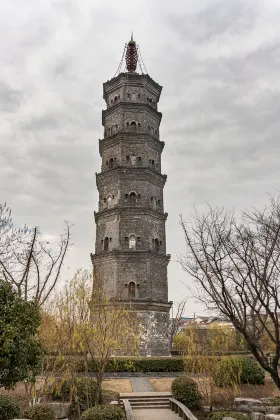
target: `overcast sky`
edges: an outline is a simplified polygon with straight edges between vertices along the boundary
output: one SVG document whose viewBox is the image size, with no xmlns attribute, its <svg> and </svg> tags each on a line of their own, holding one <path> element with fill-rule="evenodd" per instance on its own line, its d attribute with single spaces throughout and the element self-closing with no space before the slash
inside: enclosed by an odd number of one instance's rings
<svg viewBox="0 0 280 420">
<path fill-rule="evenodd" d="M 191 281 L 176 262 L 176 253 L 184 251 L 184 238 L 178 222 L 180 212 L 187 219 L 194 206 L 202 210 L 206 202 L 239 210 L 264 205 L 268 194 L 279 188 L 280 168 L 280 4 L 279 0 L 88 0 L 0 0 L 0 199 L 0 203 L 6 201 L 12 209 L 15 223 L 20 226 L 25 222 L 30 226 L 39 225 L 43 233 L 52 241 L 63 229 L 63 219 L 74 224 L 73 235 L 74 246 L 67 259 L 68 276 L 78 267 L 90 268 L 89 252 L 94 252 L 95 230 L 93 211 L 97 209 L 97 193 L 94 173 L 99 171 L 101 162 L 98 150 L 98 139 L 102 137 L 101 111 L 105 106 L 102 96 L 102 83 L 113 77 L 120 61 L 125 42 L 129 40 L 131 29 L 140 46 L 147 70 L 151 77 L 164 87 L 158 109 L 163 112 L 160 137 L 166 144 L 163 154 L 163 170 L 168 176 L 165 192 L 165 209 L 169 214 L 167 225 L 167 252 L 173 255 L 169 267 L 169 299 L 176 301 L 190 294 L 185 284 L 190 285 Z M 186 314 L 203 313 L 203 308 L 189 296 Z"/>
</svg>

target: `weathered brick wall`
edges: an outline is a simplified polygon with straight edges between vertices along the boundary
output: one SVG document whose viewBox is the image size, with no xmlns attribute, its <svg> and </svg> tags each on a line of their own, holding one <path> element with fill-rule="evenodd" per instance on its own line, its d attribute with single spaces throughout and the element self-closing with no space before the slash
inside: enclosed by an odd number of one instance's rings
<svg viewBox="0 0 280 420">
<path fill-rule="evenodd" d="M 104 98 L 107 104 L 107 109 L 103 111 L 104 139 L 99 141 L 99 148 L 102 160 L 102 171 L 96 176 L 99 195 L 98 211 L 95 215 L 96 225 L 96 253 L 92 257 L 93 264 L 110 297 L 128 301 L 133 314 L 137 315 L 141 321 L 143 329 L 141 345 L 141 355 L 169 355 L 169 337 L 168 333 L 169 315 L 167 276 L 167 266 L 170 258 L 166 254 L 165 222 L 163 189 L 166 181 L 166 176 L 161 174 L 161 155 L 164 145 L 159 139 L 159 130 L 161 115 L 156 109 L 162 88 L 146 75 L 121 74 L 104 85 Z M 132 296 L 130 286 L 134 284 L 136 294 Z"/>
<path fill-rule="evenodd" d="M 113 159 L 113 167 L 121 166 L 128 167 L 141 167 L 145 166 L 153 168 L 155 171 L 160 172 L 161 170 L 161 151 L 159 148 L 153 147 L 154 145 L 143 140 L 133 142 L 129 141 L 121 141 L 117 139 L 116 140 L 115 144 L 103 149 L 102 158 L 102 171 L 106 171 L 110 170 L 110 159 Z M 154 161 L 153 163 L 150 161 Z"/>
</svg>

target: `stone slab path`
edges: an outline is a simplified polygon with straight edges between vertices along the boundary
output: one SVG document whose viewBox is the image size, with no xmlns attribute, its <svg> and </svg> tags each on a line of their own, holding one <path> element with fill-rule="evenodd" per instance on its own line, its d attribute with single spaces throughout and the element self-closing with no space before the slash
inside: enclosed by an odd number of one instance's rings
<svg viewBox="0 0 280 420">
<path fill-rule="evenodd" d="M 137 410 L 133 411 L 134 420 L 179 420 L 179 416 L 173 412 L 169 409 L 155 409 L 149 410 L 146 409 L 142 410 Z"/>
<path fill-rule="evenodd" d="M 143 377 L 133 377 L 135 378 L 130 378 L 130 380 L 132 387 L 132 391 L 135 392 L 154 392 L 154 390 L 149 380 L 149 378 Z"/>
</svg>

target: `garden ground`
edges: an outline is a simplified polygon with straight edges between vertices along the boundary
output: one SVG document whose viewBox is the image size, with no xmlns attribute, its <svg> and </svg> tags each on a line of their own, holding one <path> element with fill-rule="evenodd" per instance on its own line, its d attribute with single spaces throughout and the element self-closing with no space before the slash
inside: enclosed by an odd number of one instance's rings
<svg viewBox="0 0 280 420">
<path fill-rule="evenodd" d="M 229 388 L 216 388 L 214 403 L 221 406 L 230 406 L 234 397 L 240 396 L 246 398 L 254 398 L 258 399 L 264 397 L 272 397 L 279 396 L 280 392 L 279 391 L 271 379 L 268 376 L 265 381 L 265 385 L 243 385 L 237 393 L 231 392 Z M 114 392 L 123 393 L 127 393 L 132 392 L 131 382 L 129 378 L 115 378 L 113 379 L 106 379 L 103 383 L 103 389 L 109 391 L 113 391 L 112 395 L 112 399 L 116 398 Z M 19 383 L 14 390 L 9 391 L 2 389 L 0 390 L 0 394 L 10 395 L 19 401 L 22 408 L 25 408 L 27 404 L 24 385 L 23 383 Z M 171 384 L 174 378 L 172 377 L 164 378 L 150 378 L 150 381 L 154 390 L 160 392 L 171 391 Z M 208 386 L 206 378 L 202 382 L 198 381 L 199 388 L 203 386 L 204 388 Z M 110 400 L 110 392 L 106 395 Z"/>
</svg>

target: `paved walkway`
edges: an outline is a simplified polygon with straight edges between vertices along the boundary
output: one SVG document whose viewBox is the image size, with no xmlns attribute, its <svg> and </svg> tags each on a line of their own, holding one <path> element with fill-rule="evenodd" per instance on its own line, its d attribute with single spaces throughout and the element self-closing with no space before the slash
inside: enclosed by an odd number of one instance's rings
<svg viewBox="0 0 280 420">
<path fill-rule="evenodd" d="M 145 377 L 136 377 L 132 378 L 131 376 L 130 380 L 132 387 L 132 391 L 135 392 L 154 392 L 154 390 L 149 380 L 149 378 Z"/>
<path fill-rule="evenodd" d="M 179 420 L 179 416 L 173 412 L 169 409 L 155 409 L 149 410 L 146 409 L 142 410 L 137 410 L 133 411 L 134 420 Z"/>
</svg>

